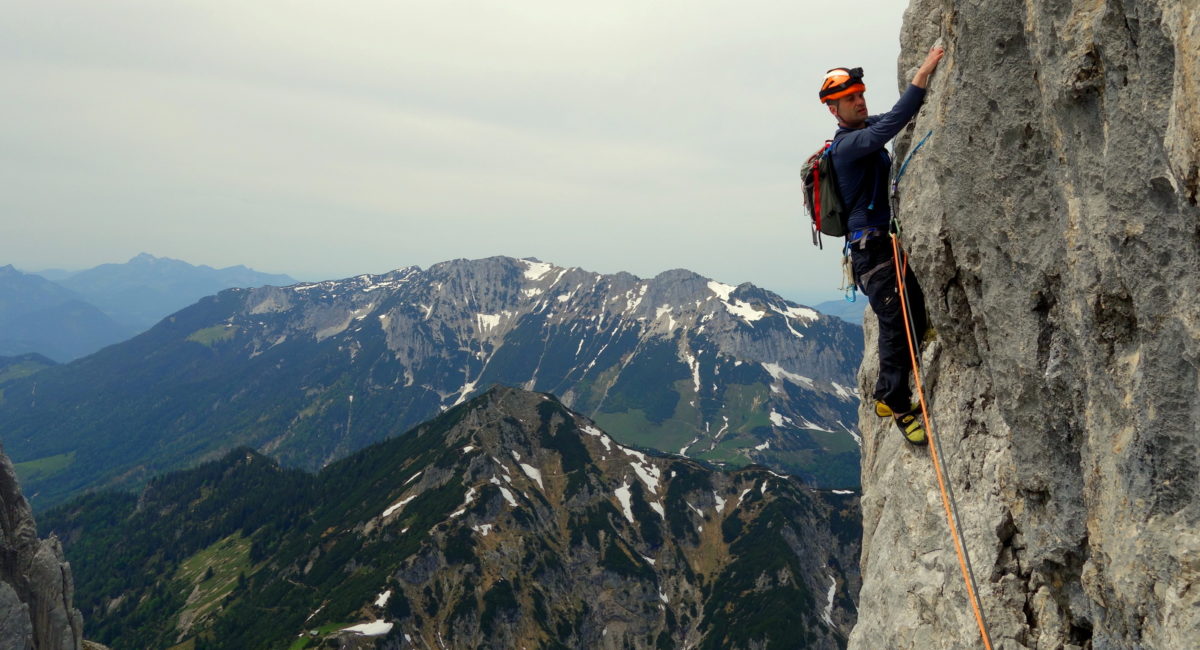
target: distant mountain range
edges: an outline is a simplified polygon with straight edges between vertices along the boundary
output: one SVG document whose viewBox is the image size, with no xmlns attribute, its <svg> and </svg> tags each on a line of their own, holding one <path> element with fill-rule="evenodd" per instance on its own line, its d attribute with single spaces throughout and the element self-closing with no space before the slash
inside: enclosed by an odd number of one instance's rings
<svg viewBox="0 0 1200 650">
<path fill-rule="evenodd" d="M 760 466 L 726 473 L 687 458 L 659 456 L 620 445 L 590 420 L 548 395 L 498 387 L 451 409 L 406 435 L 369 447 L 312 475 L 282 468 L 247 448 L 193 469 L 157 478 L 139 495 L 107 492 L 85 496 L 40 517 L 41 528 L 60 537 L 74 571 L 77 597 L 89 637 L 122 648 L 272 649 L 279 648 L 687 648 L 732 650 L 770 647 L 843 648 L 855 620 L 860 529 L 855 495 L 817 492 Z"/>
<path fill-rule="evenodd" d="M 125 264 L 107 264 L 79 272 L 49 271 L 46 276 L 18 271 L 10 265 L 0 269 L 0 356 L 39 353 L 60 362 L 71 361 L 146 330 L 162 318 L 207 296 L 232 287 L 254 287 L 268 284 L 287 285 L 296 282 L 288 276 L 259 273 L 243 266 L 215 269 L 142 253 Z"/>
<path fill-rule="evenodd" d="M 194 303 L 202 298 L 232 287 L 284 286 L 294 284 L 295 280 L 286 275 L 262 273 L 241 265 L 218 269 L 203 265 L 196 266 L 179 260 L 157 257 L 143 253 L 122 264 L 105 264 L 72 274 L 58 281 L 62 286 L 76 292 L 115 320 L 141 331 L 151 327 L 164 317 Z"/>
<path fill-rule="evenodd" d="M 36 275 L 23 273 L 9 265 L 0 268 L 0 355 L 11 356 L 38 353 L 60 362 L 69 361 L 134 335 L 137 330 L 120 324 L 90 303 L 78 293 Z"/>
<path fill-rule="evenodd" d="M 497 383 L 557 394 L 570 407 L 588 415 L 621 441 L 723 464 L 766 464 L 828 488 L 858 486 L 856 369 L 862 354 L 862 329 L 795 304 L 747 283 L 735 288 L 679 269 L 645 280 L 626 274 L 605 275 L 533 261 L 499 257 L 312 284 L 224 291 L 170 316 L 145 333 L 67 366 L 52 367 L 6 385 L 0 411 L 0 430 L 32 502 L 42 508 L 98 486 L 136 486 L 157 474 L 218 456 L 237 446 L 250 446 L 293 466 L 316 470 L 371 443 L 394 436 Z"/>
</svg>

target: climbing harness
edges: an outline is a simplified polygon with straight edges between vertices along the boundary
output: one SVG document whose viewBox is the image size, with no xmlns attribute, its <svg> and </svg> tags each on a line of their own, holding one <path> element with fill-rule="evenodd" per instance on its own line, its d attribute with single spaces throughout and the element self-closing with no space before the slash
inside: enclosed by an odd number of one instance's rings
<svg viewBox="0 0 1200 650">
<path fill-rule="evenodd" d="M 848 238 L 844 248 L 843 267 L 849 275 L 849 282 L 853 285 L 854 281 L 851 259 L 851 251 L 854 246 L 864 249 L 870 239 L 882 236 L 882 232 L 879 228 L 870 227 L 852 231 Z M 857 278 L 857 285 L 865 293 L 870 278 L 879 271 L 891 266 L 890 261 L 881 263 L 867 270 L 861 277 Z"/>
<path fill-rule="evenodd" d="M 900 227 L 898 217 L 898 184 L 913 156 L 933 133 L 931 129 L 907 156 L 893 180 L 891 190 L 892 218 L 889 230 L 893 249 L 893 261 L 913 373 L 931 456 L 948 525 L 952 536 L 956 554 L 982 641 L 986 650 L 993 650 L 978 593 L 978 588 L 967 550 L 962 540 L 963 535 L 956 503 L 951 484 L 945 479 L 940 445 L 934 433 L 923 389 L 920 373 L 920 362 L 916 352 L 917 344 L 914 340 L 915 323 L 908 307 L 909 299 L 904 278 L 908 268 L 908 257 L 900 242 Z"/>
</svg>

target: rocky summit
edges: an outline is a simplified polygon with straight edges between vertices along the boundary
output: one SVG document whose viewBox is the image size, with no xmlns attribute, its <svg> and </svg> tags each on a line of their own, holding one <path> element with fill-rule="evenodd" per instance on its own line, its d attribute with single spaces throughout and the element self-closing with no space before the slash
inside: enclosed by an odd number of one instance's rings
<svg viewBox="0 0 1200 650">
<path fill-rule="evenodd" d="M 315 470 L 373 442 L 396 435 L 498 383 L 551 393 L 596 421 L 620 441 L 728 465 L 765 464 L 825 487 L 858 487 L 857 396 L 850 387 L 861 350 L 861 329 L 745 283 L 735 288 L 680 269 L 643 280 L 628 274 L 605 275 L 528 260 L 498 257 L 311 284 L 225 291 L 171 316 L 146 333 L 77 362 L 6 386 L 0 409 L 0 427 L 36 506 L 50 505 L 97 485 L 138 485 L 154 474 L 217 456 L 237 446 L 252 446 L 290 465 Z"/>
<path fill-rule="evenodd" d="M 1168 0 L 1082 2 L 1043 0 L 966 3 L 913 0 L 904 18 L 902 80 L 939 38 L 947 50 L 913 134 L 899 145 L 897 159 L 930 130 L 932 134 L 900 183 L 905 241 L 926 293 L 939 339 L 925 351 L 925 387 L 981 597 L 983 614 L 994 648 L 1193 648 L 1200 637 L 1200 464 L 1198 456 L 1200 355 L 1200 108 L 1200 11 L 1195 2 Z M 952 546 L 928 451 L 908 447 L 889 424 L 864 411 L 864 583 L 851 648 L 983 648 Z M 859 387 L 873 383 L 876 359 L 869 349 Z"/>
<path fill-rule="evenodd" d="M 859 529 L 856 495 L 817 491 L 760 466 L 721 472 L 691 459 L 663 456 L 621 445 L 591 421 L 548 395 L 497 386 L 403 436 L 371 446 L 312 475 L 286 469 L 247 449 L 220 460 L 154 480 L 140 496 L 116 493 L 91 494 L 47 513 L 43 524 L 61 535 L 70 557 L 79 557 L 79 599 L 93 631 L 113 648 L 183 647 L 247 649 L 291 647 L 394 648 L 670 648 L 743 649 L 773 647 L 843 648 L 854 621 Z"/>
</svg>

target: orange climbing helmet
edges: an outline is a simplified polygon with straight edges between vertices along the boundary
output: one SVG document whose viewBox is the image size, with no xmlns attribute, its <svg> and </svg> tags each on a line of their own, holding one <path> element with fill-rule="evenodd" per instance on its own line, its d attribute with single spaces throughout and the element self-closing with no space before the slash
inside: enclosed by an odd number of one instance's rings
<svg viewBox="0 0 1200 650">
<path fill-rule="evenodd" d="M 826 73 L 819 92 L 819 98 L 822 103 L 842 98 L 855 93 L 865 92 L 866 88 L 863 82 L 863 68 L 852 68 L 838 67 L 830 70 Z"/>
</svg>

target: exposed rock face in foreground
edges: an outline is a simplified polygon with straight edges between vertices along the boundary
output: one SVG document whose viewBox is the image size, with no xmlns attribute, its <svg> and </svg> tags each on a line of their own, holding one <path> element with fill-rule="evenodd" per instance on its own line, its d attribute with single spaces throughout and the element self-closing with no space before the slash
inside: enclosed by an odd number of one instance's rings
<svg viewBox="0 0 1200 650">
<path fill-rule="evenodd" d="M 31 511 L 18 486 L 13 467 L 7 456 L 0 452 L 0 648 L 18 650 L 74 650 L 82 647 L 82 620 L 78 611 L 72 607 L 73 585 L 70 567 L 64 560 L 61 547 L 56 539 L 39 540 Z"/>
<path fill-rule="evenodd" d="M 1200 10 L 1194 1 L 1080 2 L 1042 0 L 971 3 L 914 0 L 904 18 L 902 79 L 939 37 L 948 50 L 913 133 L 935 132 L 902 180 L 906 238 L 941 339 L 925 352 L 935 431 L 940 432 L 995 648 L 1186 648 L 1200 639 L 1200 506 L 1197 502 L 1200 338 L 1200 211 L 1196 204 L 1200 181 Z M 951 545 L 927 451 L 909 448 L 886 423 L 863 411 L 864 586 L 851 648 L 982 648 Z M 860 384 L 873 385 L 877 360 L 870 345 Z M 869 315 L 866 336 L 873 342 L 874 317 Z"/>
</svg>

